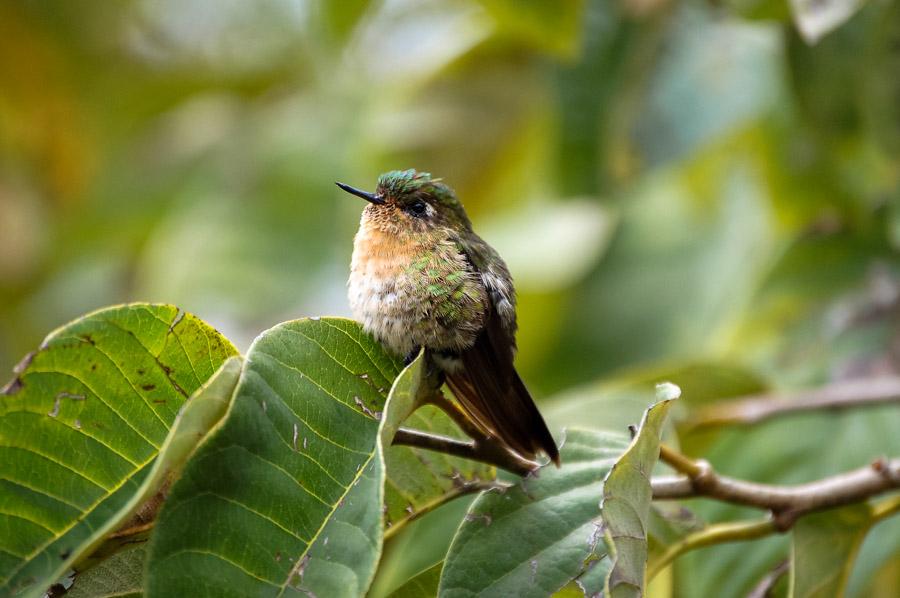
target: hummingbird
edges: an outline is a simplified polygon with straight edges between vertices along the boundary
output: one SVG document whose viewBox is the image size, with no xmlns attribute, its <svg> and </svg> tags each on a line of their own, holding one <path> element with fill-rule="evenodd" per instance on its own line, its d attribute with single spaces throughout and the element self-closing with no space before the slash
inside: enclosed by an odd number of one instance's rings
<svg viewBox="0 0 900 598">
<path fill-rule="evenodd" d="M 510 272 L 498 253 L 474 232 L 464 207 L 450 187 L 428 173 L 411 169 L 384 173 L 378 179 L 375 192 L 367 192 L 342 183 L 335 183 L 343 190 L 370 202 L 363 210 L 353 249 L 348 295 L 354 318 L 390 351 L 410 363 L 424 347 L 429 363 L 434 365 L 468 416 L 482 432 L 496 438 L 511 451 L 532 460 L 542 451 L 559 466 L 558 448 L 531 396 L 514 367 L 517 323 L 515 293 Z"/>
</svg>

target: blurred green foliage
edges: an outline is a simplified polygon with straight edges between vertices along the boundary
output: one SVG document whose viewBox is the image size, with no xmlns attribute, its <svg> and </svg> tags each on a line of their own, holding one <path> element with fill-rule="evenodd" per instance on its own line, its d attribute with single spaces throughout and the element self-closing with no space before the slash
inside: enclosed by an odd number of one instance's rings
<svg viewBox="0 0 900 598">
<path fill-rule="evenodd" d="M 261 1 L 168 0 L 106 3 L 6 2 L 0 6 L 0 370 L 7 371 L 51 329 L 96 307 L 131 300 L 172 302 L 214 324 L 243 351 L 257 332 L 297 315 L 347 314 L 344 285 L 360 205 L 332 185 L 338 179 L 366 188 L 386 169 L 413 167 L 440 175 L 458 190 L 481 234 L 495 244 L 510 264 L 520 295 L 520 371 L 539 398 L 566 392 L 545 405 L 554 424 L 633 422 L 650 400 L 653 383 L 667 377 L 682 386 L 687 406 L 766 388 L 785 389 L 900 370 L 900 2 L 871 0 L 811 46 L 796 30 L 786 1 L 774 0 L 576 0 L 518 3 L 507 0 Z M 817 415 L 681 440 L 686 451 L 705 455 L 723 472 L 769 483 L 808 480 L 862 464 L 876 455 L 900 453 L 896 408 L 843 415 Z M 787 554 L 784 539 L 701 550 L 681 560 L 673 578 L 682 595 L 706 595 L 727 585 L 739 596 Z M 865 543 L 850 586 L 860 596 L 900 572 L 897 519 L 875 528 Z M 742 511 L 722 505 L 700 505 L 701 516 L 714 521 Z"/>
</svg>

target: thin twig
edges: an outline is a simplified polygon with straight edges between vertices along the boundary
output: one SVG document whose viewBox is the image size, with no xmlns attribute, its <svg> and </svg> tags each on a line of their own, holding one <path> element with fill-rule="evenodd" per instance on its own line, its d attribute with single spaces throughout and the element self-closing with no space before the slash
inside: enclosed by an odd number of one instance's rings
<svg viewBox="0 0 900 598">
<path fill-rule="evenodd" d="M 538 465 L 511 452 L 496 443 L 476 440 L 468 441 L 462 441 L 447 437 L 407 428 L 400 428 L 393 439 L 393 444 L 409 446 L 431 450 L 493 465 L 515 474 L 523 476 L 534 470 Z"/>
<path fill-rule="evenodd" d="M 463 441 L 443 436 L 401 427 L 396 433 L 392 442 L 393 445 L 403 445 L 426 449 L 468 459 L 475 459 L 475 447 L 473 441 Z"/>
<path fill-rule="evenodd" d="M 664 445 L 660 452 L 660 459 L 685 475 L 685 478 L 663 478 L 659 481 L 653 480 L 654 498 L 665 499 L 704 497 L 768 510 L 772 512 L 776 524 L 783 530 L 788 529 L 798 517 L 809 512 L 851 504 L 890 490 L 900 488 L 900 459 L 887 460 L 879 459 L 868 466 L 809 483 L 789 486 L 778 486 L 745 481 L 719 475 L 707 461 L 691 459 Z"/>
<path fill-rule="evenodd" d="M 791 393 L 768 393 L 749 396 L 716 404 L 699 410 L 684 424 L 686 429 L 693 430 L 710 427 L 732 425 L 752 425 L 775 417 L 800 413 L 815 410 L 839 410 L 882 405 L 888 403 L 900 402 L 900 377 L 892 376 L 842 381 L 818 388 Z"/>
<path fill-rule="evenodd" d="M 434 387 L 425 393 L 421 404 L 430 404 L 438 408 L 450 417 L 463 432 L 472 439 L 471 442 L 458 441 L 445 437 L 408 429 L 401 429 L 395 437 L 394 443 L 410 445 L 443 452 L 493 465 L 522 476 L 526 475 L 538 467 L 537 463 L 528 460 L 509 450 L 496 438 L 484 432 L 455 402 L 448 399 L 438 387 Z"/>
<path fill-rule="evenodd" d="M 154 529 L 155 521 L 151 521 L 146 523 L 136 525 L 123 529 L 117 531 L 107 536 L 107 539 L 115 539 L 129 537 Z"/>
<path fill-rule="evenodd" d="M 667 547 L 662 555 L 648 564 L 647 579 L 651 579 L 682 554 L 694 549 L 709 545 L 730 542 L 756 539 L 776 532 L 777 528 L 774 521 L 770 517 L 760 521 L 738 522 L 731 522 L 711 525 L 686 537 Z"/>
</svg>

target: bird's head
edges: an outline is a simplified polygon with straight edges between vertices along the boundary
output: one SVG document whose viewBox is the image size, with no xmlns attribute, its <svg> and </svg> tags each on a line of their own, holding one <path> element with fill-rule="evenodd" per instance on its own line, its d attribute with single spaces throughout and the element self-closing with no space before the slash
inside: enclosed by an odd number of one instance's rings
<svg viewBox="0 0 900 598">
<path fill-rule="evenodd" d="M 340 188 L 369 202 L 363 213 L 363 224 L 377 227 L 387 232 L 397 233 L 404 232 L 424 233 L 441 228 L 447 228 L 471 230 L 471 225 L 463 207 L 452 189 L 438 178 L 434 178 L 428 173 L 409 169 L 401 171 L 389 171 L 379 176 L 375 192 L 367 192 L 342 183 L 336 183 Z"/>
</svg>

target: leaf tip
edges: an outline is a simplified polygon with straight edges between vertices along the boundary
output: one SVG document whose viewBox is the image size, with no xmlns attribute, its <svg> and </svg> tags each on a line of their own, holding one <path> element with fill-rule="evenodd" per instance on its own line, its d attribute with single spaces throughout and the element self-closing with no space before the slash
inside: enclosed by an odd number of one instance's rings
<svg viewBox="0 0 900 598">
<path fill-rule="evenodd" d="M 656 385 L 656 396 L 658 401 L 668 401 L 678 399 L 681 395 L 681 391 L 680 387 L 670 382 L 663 382 Z"/>
</svg>

